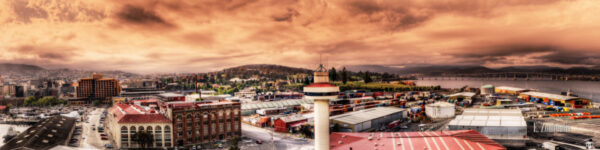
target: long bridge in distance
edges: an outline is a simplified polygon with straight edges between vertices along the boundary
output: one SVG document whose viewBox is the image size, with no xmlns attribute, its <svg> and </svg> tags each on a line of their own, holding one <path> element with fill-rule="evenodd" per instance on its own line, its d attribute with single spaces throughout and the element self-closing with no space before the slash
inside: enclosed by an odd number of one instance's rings
<svg viewBox="0 0 600 150">
<path fill-rule="evenodd" d="M 479 73 L 457 74 L 447 74 L 445 73 L 440 75 L 426 76 L 417 76 L 418 79 L 423 80 L 459 80 L 472 79 L 474 78 L 484 80 L 566 80 L 579 80 L 596 81 L 600 81 L 600 75 L 577 75 L 571 74 L 549 73 L 522 72 L 500 72 L 498 73 Z"/>
</svg>

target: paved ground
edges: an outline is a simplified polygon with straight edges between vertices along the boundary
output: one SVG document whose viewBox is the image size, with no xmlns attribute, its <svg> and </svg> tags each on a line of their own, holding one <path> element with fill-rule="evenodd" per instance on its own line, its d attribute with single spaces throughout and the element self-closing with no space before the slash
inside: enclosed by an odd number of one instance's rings
<svg viewBox="0 0 600 150">
<path fill-rule="evenodd" d="M 269 130 L 253 126 L 242 123 L 242 136 L 252 138 L 250 139 L 246 139 L 241 141 L 240 146 L 241 144 L 241 149 L 248 150 L 279 150 L 283 149 L 290 150 L 310 150 L 314 149 L 314 142 L 301 139 L 299 139 L 275 132 L 273 137 L 274 143 L 272 141 L 271 131 Z M 264 142 L 261 144 L 256 144 L 254 140 L 260 140 Z"/>
<path fill-rule="evenodd" d="M 100 139 L 100 135 L 98 131 L 96 130 L 92 130 L 92 125 L 96 125 L 93 127 L 97 127 L 99 125 L 100 115 L 103 113 L 101 112 L 105 109 L 99 108 L 96 109 L 88 113 L 87 118 L 88 116 L 88 122 L 80 122 L 83 123 L 83 137 L 86 137 L 85 138 L 82 143 L 80 148 L 85 149 L 103 149 L 105 144 L 109 143 L 108 141 Z"/>
</svg>

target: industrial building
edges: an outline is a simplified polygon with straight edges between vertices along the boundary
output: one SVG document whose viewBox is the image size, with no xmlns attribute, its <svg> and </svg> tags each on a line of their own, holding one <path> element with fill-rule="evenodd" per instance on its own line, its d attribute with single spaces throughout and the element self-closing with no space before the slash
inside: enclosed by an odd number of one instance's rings
<svg viewBox="0 0 600 150">
<path fill-rule="evenodd" d="M 443 149 L 448 150 L 463 150 L 467 149 L 476 150 L 505 150 L 506 148 L 474 130 L 459 130 L 455 131 L 440 131 L 418 132 L 377 132 L 373 133 L 365 132 L 355 132 L 351 133 L 347 132 L 332 132 L 330 141 L 332 150 L 415 150 L 439 150 Z"/>
<path fill-rule="evenodd" d="M 278 108 L 283 107 L 289 110 L 294 110 L 292 109 L 296 106 L 300 106 L 302 104 L 311 104 L 315 101 L 314 100 L 308 99 L 301 99 L 297 100 L 284 100 L 268 102 L 255 103 L 247 104 L 242 105 L 242 114 L 243 116 L 255 114 L 257 110 L 261 109 L 272 108 Z"/>
<path fill-rule="evenodd" d="M 288 132 L 291 128 L 296 127 L 298 127 L 308 121 L 308 118 L 305 117 L 301 115 L 292 115 L 290 116 L 282 117 L 275 120 L 274 125 L 274 130 L 278 132 Z"/>
<path fill-rule="evenodd" d="M 527 136 L 527 126 L 523 116 L 521 110 L 517 109 L 466 109 L 462 114 L 458 116 L 448 124 L 449 130 L 475 130 L 495 141 L 506 146 L 523 147 L 528 139 Z"/>
<path fill-rule="evenodd" d="M 495 87 L 492 85 L 488 85 L 490 84 L 481 86 L 480 90 L 480 94 L 483 95 L 487 95 L 494 94 L 495 90 Z"/>
<path fill-rule="evenodd" d="M 0 149 L 1 150 L 11 150 L 20 149 L 27 150 L 31 149 L 40 150 L 44 150 L 51 149 L 56 146 L 61 145 L 66 145 L 69 141 L 74 130 L 76 119 L 68 117 L 60 116 L 56 116 L 47 118 L 40 121 L 9 141 L 4 145 Z"/>
<path fill-rule="evenodd" d="M 500 87 L 496 87 L 494 92 L 497 93 L 505 94 L 518 95 L 523 92 L 525 92 L 529 91 L 529 90 L 521 88 L 505 86 L 498 86 Z"/>
<path fill-rule="evenodd" d="M 393 121 L 407 118 L 408 111 L 406 109 L 391 107 L 377 107 L 375 108 L 362 110 L 348 113 L 331 117 L 330 122 L 339 126 L 341 131 L 356 132 L 365 131 L 373 129 L 378 129 L 384 126 Z"/>
<path fill-rule="evenodd" d="M 455 116 L 455 107 L 457 107 L 453 104 L 445 102 L 436 102 L 438 103 L 429 104 L 425 106 L 425 110 L 427 117 L 432 119 L 435 120 L 440 119 L 444 119 L 451 118 Z"/>
<path fill-rule="evenodd" d="M 450 102 L 457 102 L 468 101 L 470 104 L 474 98 L 476 94 L 477 93 L 469 92 L 461 92 L 459 93 L 452 94 L 447 96 Z"/>
<path fill-rule="evenodd" d="M 592 106 L 592 102 L 589 100 L 583 98 L 572 96 L 570 96 L 555 94 L 539 92 L 524 92 L 520 94 L 520 98 L 530 102 L 541 103 L 542 103 L 546 105 L 558 106 L 572 108 L 589 108 Z"/>
</svg>

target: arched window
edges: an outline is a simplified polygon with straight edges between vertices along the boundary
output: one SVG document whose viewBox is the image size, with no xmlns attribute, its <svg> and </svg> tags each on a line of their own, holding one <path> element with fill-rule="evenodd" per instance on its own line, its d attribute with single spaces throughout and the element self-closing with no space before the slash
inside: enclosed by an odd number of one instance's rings
<svg viewBox="0 0 600 150">
<path fill-rule="evenodd" d="M 138 129 L 139 131 L 143 131 L 144 129 L 144 127 L 143 126 L 139 126 Z"/>
<path fill-rule="evenodd" d="M 177 115 L 176 119 L 179 120 L 183 119 L 182 118 L 182 115 Z"/>
<path fill-rule="evenodd" d="M 136 131 L 136 127 L 132 126 L 130 128 L 130 132 L 133 133 L 137 132 Z"/>
<path fill-rule="evenodd" d="M 200 119 L 200 116 L 202 116 L 198 113 L 196 113 L 195 117 L 196 119 Z"/>
<path fill-rule="evenodd" d="M 166 125 L 164 129 L 165 133 L 167 133 L 171 131 L 171 129 L 167 124 L 167 127 Z"/>
<path fill-rule="evenodd" d="M 121 133 L 127 133 L 127 127 L 126 126 L 122 126 L 121 131 Z"/>
<path fill-rule="evenodd" d="M 157 131 L 161 131 L 163 129 L 159 126 L 156 126 L 155 130 Z"/>
<path fill-rule="evenodd" d="M 153 127 L 149 126 L 147 128 L 146 126 L 146 130 L 149 132 L 152 132 L 152 128 Z"/>
</svg>

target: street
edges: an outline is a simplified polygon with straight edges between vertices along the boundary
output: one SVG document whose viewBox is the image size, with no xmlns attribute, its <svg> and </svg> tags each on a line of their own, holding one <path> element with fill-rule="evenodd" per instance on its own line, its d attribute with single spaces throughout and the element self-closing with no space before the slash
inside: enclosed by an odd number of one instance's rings
<svg viewBox="0 0 600 150">
<path fill-rule="evenodd" d="M 242 123 L 242 135 L 250 138 L 255 139 L 254 140 L 242 140 L 240 143 L 241 149 L 248 150 L 272 150 L 270 149 L 277 150 L 283 149 L 294 150 L 310 150 L 314 149 L 314 142 L 301 139 L 296 139 L 292 137 L 288 137 L 282 134 L 275 132 L 273 137 L 275 146 L 274 148 L 271 136 L 271 130 L 269 130 L 249 125 Z M 263 144 L 256 144 L 255 140 L 262 140 Z"/>
<path fill-rule="evenodd" d="M 88 118 L 88 122 L 81 122 L 83 125 L 83 137 L 85 137 L 82 144 L 80 148 L 85 149 L 104 149 L 104 144 L 110 143 L 106 140 L 101 140 L 99 134 L 97 130 L 92 130 L 92 128 L 97 127 L 99 125 L 100 115 L 103 113 L 101 112 L 105 109 L 99 108 L 97 108 L 91 112 L 89 112 L 87 116 Z M 94 126 L 92 127 L 92 125 L 96 125 Z M 105 132 L 107 132 L 106 129 Z"/>
</svg>

